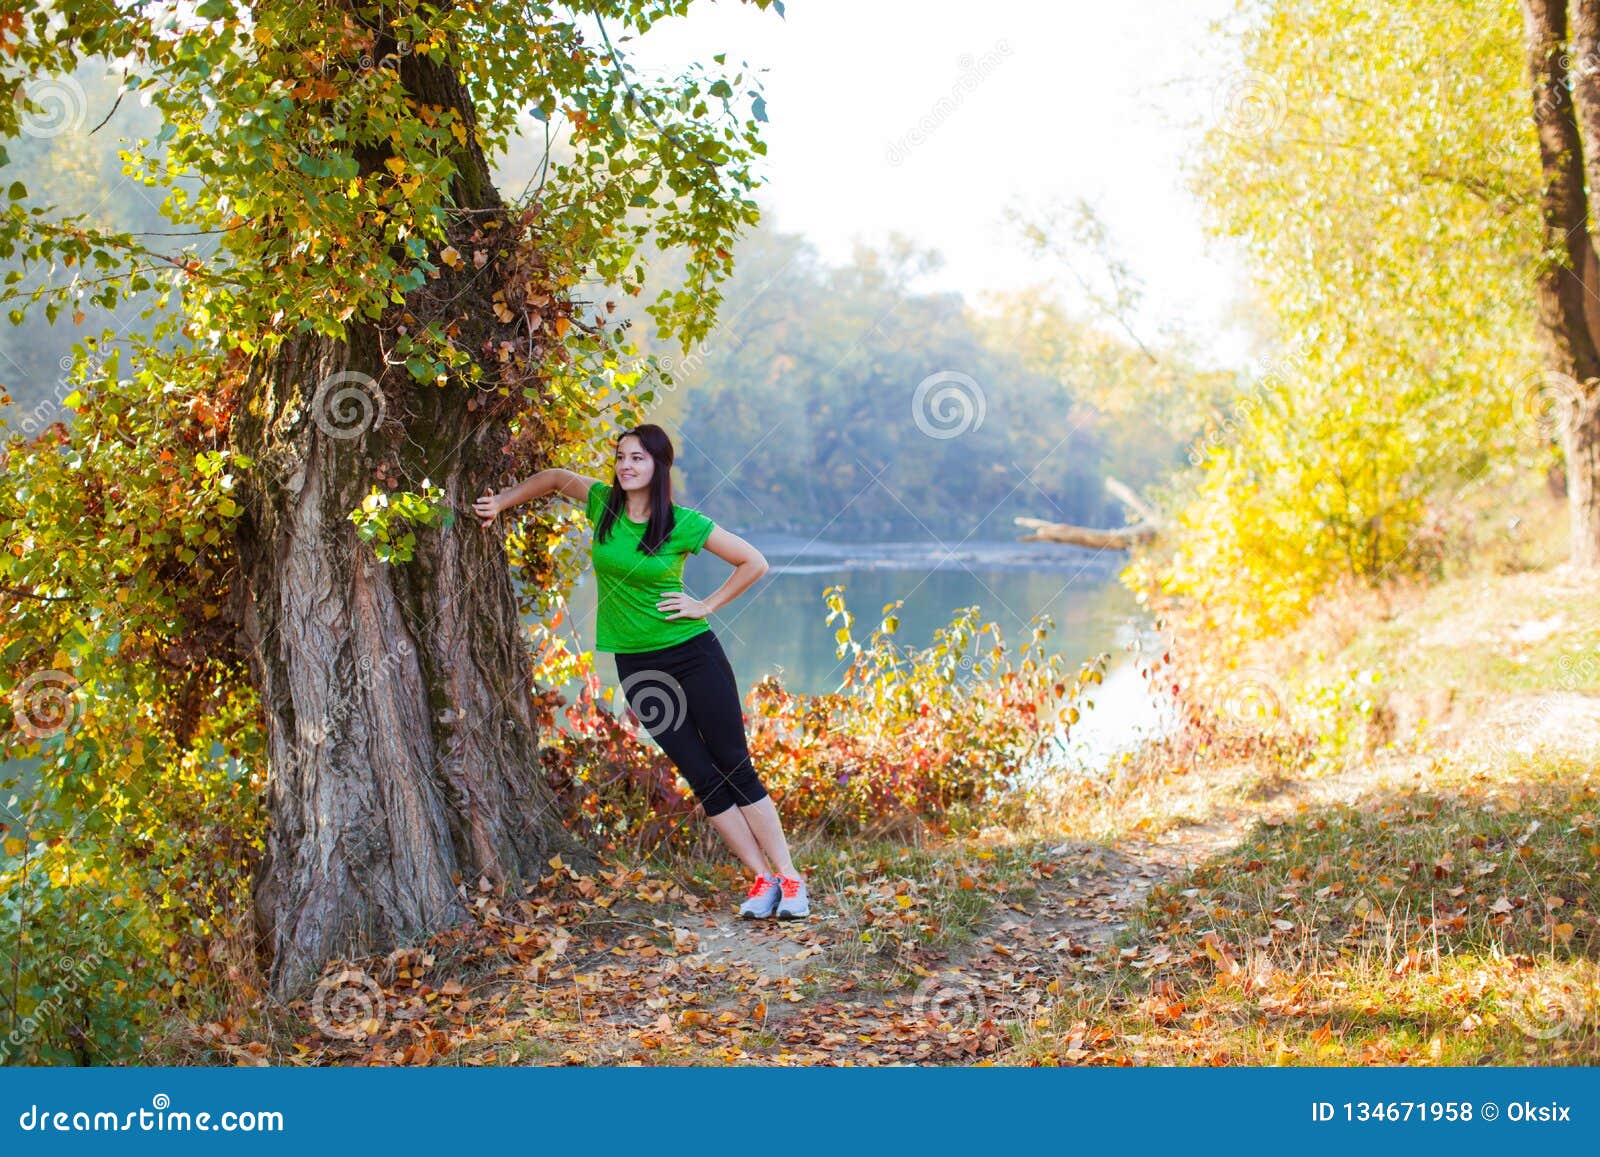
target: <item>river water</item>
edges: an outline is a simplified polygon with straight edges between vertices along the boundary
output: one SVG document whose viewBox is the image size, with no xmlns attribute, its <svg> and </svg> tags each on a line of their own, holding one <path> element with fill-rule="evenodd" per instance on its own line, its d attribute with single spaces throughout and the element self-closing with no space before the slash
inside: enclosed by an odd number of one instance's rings
<svg viewBox="0 0 1600 1157">
<path fill-rule="evenodd" d="M 955 549 L 928 542 L 841 544 L 787 536 L 744 535 L 768 559 L 770 571 L 709 620 L 732 662 L 742 694 L 765 675 L 776 675 L 788 690 L 810 694 L 834 691 L 849 662 L 836 656 L 837 619 L 830 625 L 823 590 L 839 584 L 854 619 L 852 635 L 866 646 L 888 603 L 903 599 L 895 639 L 900 648 L 930 646 L 936 629 L 947 625 L 958 609 L 977 604 L 981 621 L 996 623 L 1012 662 L 1018 662 L 1034 615 L 1047 614 L 1055 625 L 1043 642 L 1045 652 L 1064 655 L 1071 670 L 1103 650 L 1112 656 L 1104 683 L 1086 694 L 1094 702 L 1068 736 L 1051 746 L 1051 762 L 1101 764 L 1112 754 L 1159 733 L 1166 725 L 1138 672 L 1131 649 L 1135 641 L 1157 645 L 1148 618 L 1116 576 L 1126 556 L 1057 544 L 1008 541 L 965 542 Z M 687 558 L 683 584 L 691 595 L 709 596 L 731 572 L 727 563 L 705 552 Z M 592 646 L 594 635 L 594 581 L 588 572 L 571 597 L 572 623 L 583 646 Z M 610 655 L 601 655 L 595 667 L 605 685 L 617 685 Z"/>
<path fill-rule="evenodd" d="M 1093 703 L 1070 733 L 1051 744 L 1036 769 L 1102 766 L 1109 756 L 1159 733 L 1167 725 L 1137 670 L 1131 646 L 1137 638 L 1156 645 L 1147 618 L 1115 576 L 1124 556 L 1055 544 L 1006 541 L 968 542 L 953 550 L 928 541 L 850 546 L 788 536 L 745 535 L 769 559 L 770 571 L 709 621 L 730 656 L 742 695 L 764 675 L 774 674 L 792 691 L 813 694 L 835 690 L 848 663 L 835 655 L 837 622 L 829 624 L 823 590 L 842 584 L 846 605 L 855 617 L 853 636 L 865 646 L 889 602 L 903 598 L 895 640 L 900 647 L 926 647 L 959 608 L 977 604 L 981 620 L 996 622 L 1013 663 L 1018 661 L 1034 615 L 1049 614 L 1055 625 L 1042 644 L 1046 652 L 1066 656 L 1070 670 L 1103 650 L 1112 656 L 1104 683 L 1086 694 Z M 731 571 L 725 562 L 705 552 L 686 559 L 684 587 L 697 596 L 710 595 Z M 594 641 L 594 579 L 587 571 L 571 599 L 571 625 L 583 647 Z M 14 762 L 3 770 L 22 775 L 13 791 L 0 792 L 0 822 L 16 822 L 32 787 L 31 767 Z M 611 656 L 601 655 L 595 667 L 603 683 L 616 687 Z M 619 692 L 612 701 L 619 711 L 623 702 Z"/>
</svg>

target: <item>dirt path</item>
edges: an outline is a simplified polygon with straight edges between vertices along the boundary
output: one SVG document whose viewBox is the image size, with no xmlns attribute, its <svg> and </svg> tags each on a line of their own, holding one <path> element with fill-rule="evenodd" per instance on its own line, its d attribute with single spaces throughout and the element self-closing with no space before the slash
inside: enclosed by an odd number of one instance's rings
<svg viewBox="0 0 1600 1157">
<path fill-rule="evenodd" d="M 1100 972 L 1112 967 L 1112 941 L 1153 886 L 1238 843 L 1256 811 L 1242 809 L 1150 837 L 1139 837 L 1108 846 L 1081 842 L 1058 843 L 1033 862 L 1038 875 L 1032 896 L 998 899 L 972 939 L 951 950 L 905 947 L 885 954 L 861 946 L 859 914 L 847 899 L 813 889 L 813 916 L 802 922 L 742 921 L 726 905 L 689 923 L 696 946 L 680 963 L 699 978 L 696 1001 L 713 1019 L 730 1017 L 746 1027 L 731 1058 L 744 1063 L 969 1063 L 995 1054 L 1009 1042 L 999 1024 L 1035 1015 L 1078 972 Z M 612 1022 L 624 1029 L 627 1016 Z"/>
<path fill-rule="evenodd" d="M 899 875 L 877 863 L 857 865 L 839 883 L 812 873 L 812 916 L 802 921 L 739 921 L 736 896 L 705 897 L 698 887 L 621 868 L 587 876 L 560 865 L 513 913 L 520 924 L 461 932 L 459 942 L 394 954 L 352 988 L 362 1016 L 346 1024 L 338 1000 L 302 1013 L 324 1029 L 296 1042 L 296 1063 L 421 1064 L 448 1052 L 465 1064 L 969 1064 L 1004 1057 L 1014 1035 L 1076 997 L 1102 998 L 1130 978 L 1158 987 L 1175 950 L 1157 936 L 1119 947 L 1116 940 L 1153 889 L 1239 844 L 1257 823 L 1284 823 L 1302 809 L 1426 786 L 1440 748 L 1449 747 L 1470 765 L 1494 767 L 1509 747 L 1591 751 L 1600 736 L 1600 697 L 1560 692 L 1519 697 L 1508 712 L 1467 712 L 1431 736 L 1432 754 L 1395 753 L 1324 776 L 1262 783 L 1251 769 L 1221 767 L 1162 786 L 1162 806 L 1186 822 L 1104 844 L 1085 841 L 974 847 L 930 873 Z M 1062 1035 L 1060 1057 L 1089 1058 L 1109 1031 L 1090 1014 Z M 932 947 L 922 936 L 926 929 L 952 936 L 948 947 Z M 205 1031 L 226 1044 L 232 1029 L 218 1024 Z M 984 858 L 1015 854 L 1001 866 Z"/>
<path fill-rule="evenodd" d="M 798 922 L 741 921 L 725 908 L 704 913 L 691 926 L 697 942 L 682 964 L 702 977 L 698 999 L 712 1017 L 732 1017 L 749 1027 L 728 1059 L 751 1062 L 858 1064 L 971 1062 L 995 1054 L 1007 1044 L 999 1023 L 1030 1017 L 1075 978 L 1117 967 L 1150 968 L 1165 961 L 1164 949 L 1113 948 L 1116 937 L 1153 887 L 1239 844 L 1254 823 L 1281 823 L 1301 810 L 1336 802 L 1353 805 L 1369 794 L 1427 785 L 1426 756 L 1392 753 L 1331 775 L 1278 782 L 1249 801 L 1228 806 L 1154 836 L 1136 836 L 1107 845 L 1068 841 L 1051 848 L 1037 861 L 1037 888 L 1029 898 L 997 901 L 971 940 L 950 951 L 903 951 L 888 957 L 862 948 L 857 937 L 860 922 L 847 899 L 813 889 L 813 916 Z M 1516 701 L 1440 732 L 1439 743 L 1481 757 L 1517 747 L 1591 750 L 1600 729 L 1600 697 L 1554 693 L 1513 697 Z M 904 986 L 906 974 L 923 977 L 912 991 Z"/>
</svg>

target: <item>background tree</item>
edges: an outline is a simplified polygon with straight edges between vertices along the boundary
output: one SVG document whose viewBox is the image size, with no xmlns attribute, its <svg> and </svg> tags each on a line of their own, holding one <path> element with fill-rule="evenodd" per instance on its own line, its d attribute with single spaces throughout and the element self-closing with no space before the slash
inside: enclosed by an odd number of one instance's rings
<svg viewBox="0 0 1600 1157">
<path fill-rule="evenodd" d="M 1549 374 L 1540 380 L 1539 398 L 1555 419 L 1563 449 L 1571 523 L 1571 563 L 1582 570 L 1600 570 L 1600 267 L 1590 223 L 1589 190 L 1600 189 L 1600 1 L 1522 0 L 1527 47 L 1527 66 L 1542 178 L 1538 200 L 1544 232 L 1536 282 L 1538 329 Z"/>
<path fill-rule="evenodd" d="M 1268 0 L 1239 6 L 1237 67 L 1207 96 L 1214 115 L 1194 160 L 1192 185 L 1217 233 L 1237 243 L 1271 327 L 1271 345 L 1231 391 L 1208 402 L 1205 426 L 1166 505 L 1178 532 L 1140 563 L 1140 585 L 1189 599 L 1222 640 L 1251 638 L 1291 624 L 1332 584 L 1438 572 L 1452 555 L 1445 543 L 1465 548 L 1504 529 L 1498 514 L 1506 487 L 1541 481 L 1556 457 L 1534 332 L 1531 285 L 1540 253 L 1539 147 L 1527 109 L 1523 42 L 1515 11 L 1500 3 L 1440 1 L 1371 6 L 1336 0 Z"/>
</svg>

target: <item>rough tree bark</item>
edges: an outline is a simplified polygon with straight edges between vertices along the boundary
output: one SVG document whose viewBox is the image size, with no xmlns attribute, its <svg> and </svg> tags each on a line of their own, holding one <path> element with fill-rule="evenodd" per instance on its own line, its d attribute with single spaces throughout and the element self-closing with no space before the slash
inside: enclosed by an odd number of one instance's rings
<svg viewBox="0 0 1600 1157">
<path fill-rule="evenodd" d="M 346 341 L 301 339 L 249 368 L 233 435 L 238 448 L 256 460 L 238 529 L 243 632 L 265 715 L 269 806 L 268 846 L 256 880 L 257 923 L 273 995 L 292 997 L 331 959 L 408 944 L 467 918 L 484 879 L 497 892 L 539 877 L 551 852 L 587 861 L 552 809 L 533 718 L 531 676 L 501 534 L 482 530 L 469 513 L 474 496 L 505 471 L 506 415 L 482 409 L 483 392 L 459 385 L 422 386 L 383 364 L 378 327 L 352 323 Z M 413 562 L 385 566 L 358 537 L 348 516 L 369 490 L 381 461 L 412 482 L 425 477 L 442 488 L 457 520 L 447 529 L 421 529 Z M 455 76 L 423 55 L 408 55 L 401 64 L 401 79 L 416 100 L 455 108 L 473 125 L 471 102 Z M 470 143 L 453 193 L 471 229 L 505 209 L 475 142 Z M 493 320 L 486 278 L 468 264 L 419 290 L 444 296 L 464 318 Z M 360 155 L 363 172 L 376 171 L 386 154 Z"/>
<path fill-rule="evenodd" d="M 1549 408 L 1557 420 L 1564 459 L 1570 515 L 1570 563 L 1579 570 L 1600 571 L 1600 351 L 1600 265 L 1589 229 L 1585 175 L 1592 189 L 1600 186 L 1600 0 L 1573 0 L 1570 43 L 1566 0 L 1521 0 L 1528 51 L 1527 67 L 1539 144 L 1543 182 L 1541 192 L 1544 252 L 1553 256 L 1541 265 L 1536 284 L 1537 315 L 1547 374 L 1540 386 L 1538 404 Z"/>
</svg>

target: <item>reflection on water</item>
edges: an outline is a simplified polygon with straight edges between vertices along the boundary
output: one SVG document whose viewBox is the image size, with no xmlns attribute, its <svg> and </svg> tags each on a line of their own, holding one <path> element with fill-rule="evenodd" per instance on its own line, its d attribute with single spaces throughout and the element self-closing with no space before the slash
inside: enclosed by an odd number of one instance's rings
<svg viewBox="0 0 1600 1157">
<path fill-rule="evenodd" d="M 958 609 L 977 604 L 981 620 L 995 622 L 1013 663 L 1030 637 L 1032 616 L 1046 614 L 1054 623 L 1042 644 L 1045 653 L 1063 655 L 1071 669 L 1104 650 L 1113 657 L 1104 683 L 1087 691 L 1095 706 L 1085 711 L 1068 742 L 1053 749 L 1060 759 L 1101 763 L 1107 755 L 1152 734 L 1162 725 L 1128 649 L 1137 635 L 1154 644 L 1143 612 L 1115 576 L 1125 556 L 1045 543 L 992 542 L 966 543 L 954 552 L 929 543 L 901 543 L 864 547 L 749 535 L 771 564 L 770 571 L 708 621 L 731 658 L 742 694 L 765 675 L 776 675 L 789 690 L 812 695 L 836 690 L 849 661 L 837 655 L 835 633 L 841 622 L 828 623 L 823 590 L 840 584 L 856 640 L 866 646 L 888 603 L 903 599 L 894 640 L 899 647 L 928 647 Z M 685 589 L 695 596 L 707 596 L 725 580 L 732 568 L 704 552 L 686 560 Z M 592 646 L 594 635 L 594 582 L 588 573 L 572 597 L 572 623 L 583 646 Z M 613 659 L 602 653 L 596 666 L 603 683 L 616 687 Z"/>
</svg>

